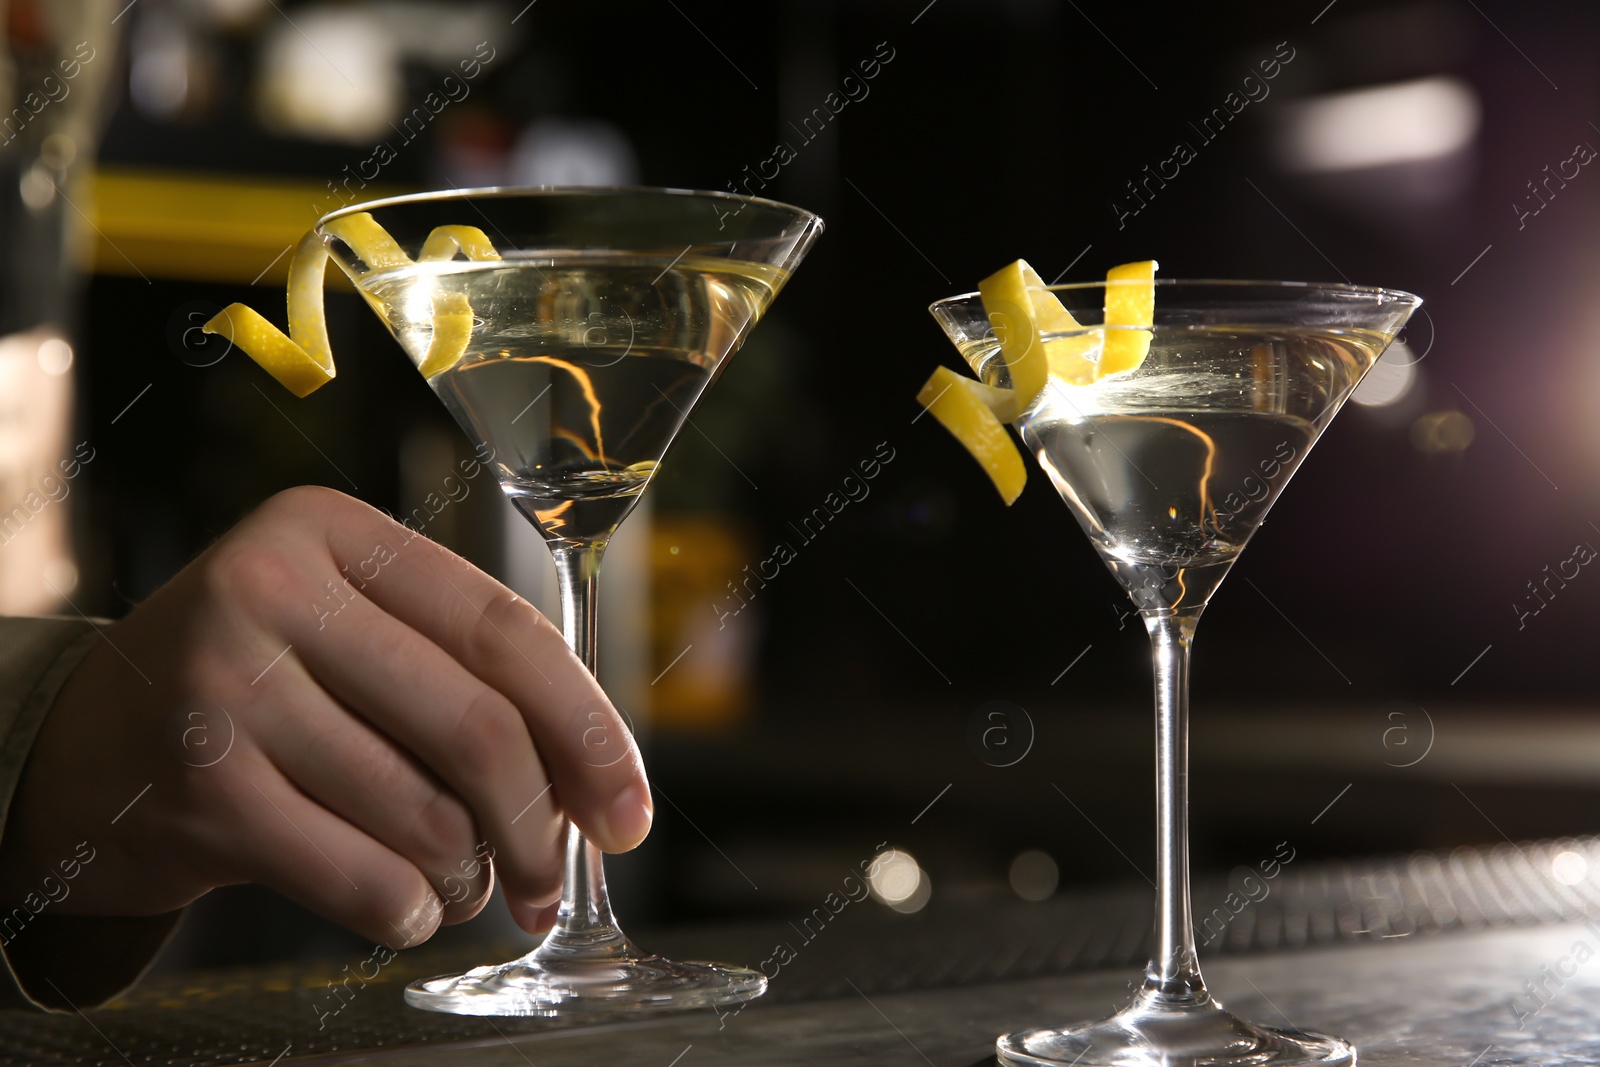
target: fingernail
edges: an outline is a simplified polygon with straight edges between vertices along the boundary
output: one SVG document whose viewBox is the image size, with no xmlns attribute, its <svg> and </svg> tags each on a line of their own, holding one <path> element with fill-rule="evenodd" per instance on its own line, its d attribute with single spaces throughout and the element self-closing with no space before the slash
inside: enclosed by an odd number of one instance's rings
<svg viewBox="0 0 1600 1067">
<path fill-rule="evenodd" d="M 520 928 L 532 935 L 547 932 L 548 926 L 541 926 L 541 919 L 550 908 L 542 905 L 528 903 L 507 897 L 507 903 L 513 919 Z"/>
<path fill-rule="evenodd" d="M 635 785 L 627 788 L 613 803 L 605 815 L 605 826 L 609 841 L 617 851 L 628 851 L 640 844 L 648 833 L 653 822 L 653 811 L 646 792 L 640 787 Z"/>
</svg>

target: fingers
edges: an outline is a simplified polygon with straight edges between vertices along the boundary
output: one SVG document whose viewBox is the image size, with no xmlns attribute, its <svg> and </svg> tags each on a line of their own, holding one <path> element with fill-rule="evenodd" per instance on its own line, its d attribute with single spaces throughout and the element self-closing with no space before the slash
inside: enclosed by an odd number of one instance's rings
<svg viewBox="0 0 1600 1067">
<path fill-rule="evenodd" d="M 508 905 L 513 918 L 522 929 L 531 934 L 542 934 L 548 932 L 555 924 L 560 908 L 559 902 L 542 907 L 529 905 L 508 899 Z"/>
<path fill-rule="evenodd" d="M 293 636 L 297 651 L 318 682 L 397 744 L 418 756 L 444 784 L 472 810 L 466 824 L 474 823 L 495 850 L 495 861 L 508 896 L 541 906 L 558 897 L 561 884 L 561 842 L 566 822 L 553 796 L 545 770 L 520 713 L 510 701 L 475 677 L 431 641 L 361 597 L 344 608 L 338 623 Z M 435 811 L 446 820 L 457 816 L 449 803 L 442 802 Z M 462 826 L 438 828 L 459 841 Z"/>
<path fill-rule="evenodd" d="M 322 492 L 340 511 L 321 525 L 336 567 L 351 578 L 349 595 L 359 594 L 433 642 L 479 680 L 506 697 L 519 714 L 537 749 L 561 807 L 601 849 L 623 852 L 637 845 L 648 831 L 654 810 L 639 754 L 630 732 L 592 677 L 573 656 L 556 628 L 530 605 L 462 559 L 369 508 L 331 491 Z M 333 629 L 339 620 L 328 620 L 323 632 Z"/>
<path fill-rule="evenodd" d="M 233 841 L 218 846 L 236 853 L 236 862 L 248 879 L 270 887 L 298 903 L 374 941 L 399 949 L 426 939 L 436 930 L 443 910 L 439 899 L 415 865 L 305 796 L 263 762 L 234 795 Z"/>
<path fill-rule="evenodd" d="M 267 680 L 259 698 L 271 704 L 271 714 L 262 716 L 256 742 L 277 767 L 303 794 L 372 837 L 416 866 L 444 904 L 443 926 L 463 921 L 480 912 L 493 886 L 484 843 L 466 804 L 414 758 L 388 738 L 334 700 L 308 676 L 300 663 L 288 657 Z"/>
</svg>

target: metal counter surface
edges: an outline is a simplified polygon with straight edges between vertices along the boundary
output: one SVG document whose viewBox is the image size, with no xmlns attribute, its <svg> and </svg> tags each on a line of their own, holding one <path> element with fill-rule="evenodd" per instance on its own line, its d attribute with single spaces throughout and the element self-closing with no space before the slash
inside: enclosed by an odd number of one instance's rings
<svg viewBox="0 0 1600 1067">
<path fill-rule="evenodd" d="M 1261 1023 L 1302 1027 L 1338 1034 L 1355 1043 L 1364 1067 L 1507 1067 L 1511 1065 L 1600 1064 L 1600 927 L 1568 924 L 1532 930 L 1500 931 L 1215 961 L 1206 969 L 1213 992 L 1232 1010 Z M 323 1060 L 368 1067 L 573 1067 L 623 1062 L 651 1067 L 749 1067 L 825 1063 L 846 1067 L 969 1067 L 992 1062 L 993 1039 L 1004 1031 L 1107 1015 L 1126 995 L 1127 973 L 1118 971 L 940 990 L 757 1007 L 722 1020 L 708 1014 L 635 1024 L 492 1038 L 453 1048 L 403 1050 L 379 1055 Z M 1564 959 L 1572 976 L 1547 985 L 1552 997 L 1519 1028 L 1513 997 L 1524 1011 L 1540 1007 L 1521 985 Z M 1595 958 L 1583 966 L 1571 962 L 1576 943 L 1584 943 Z"/>
<path fill-rule="evenodd" d="M 1141 884 L 1059 895 L 1043 903 L 947 899 L 909 917 L 863 902 L 786 921 L 641 933 L 640 942 L 675 958 L 725 959 L 760 966 L 775 978 L 767 995 L 733 1015 L 651 1016 L 621 1024 L 461 1018 L 406 1007 L 400 988 L 414 978 L 515 955 L 508 946 L 412 950 L 379 968 L 365 956 L 153 979 L 106 1008 L 79 1014 L 0 1013 L 0 1063 L 48 1067 L 219 1067 L 226 1064 L 327 1064 L 563 1067 L 623 1060 L 651 1067 L 837 1062 L 972 1067 L 991 1056 L 993 1038 L 1004 1030 L 1102 1017 L 1124 1002 L 1147 957 L 1151 910 L 1149 887 Z M 1362 1063 L 1489 1067 L 1559 1063 L 1600 1065 L 1600 839 L 1585 838 L 1316 864 L 1301 860 L 1251 887 L 1221 879 L 1196 883 L 1194 903 L 1212 936 L 1202 949 L 1205 971 L 1217 997 L 1246 1018 L 1333 1032 L 1357 1042 Z"/>
</svg>

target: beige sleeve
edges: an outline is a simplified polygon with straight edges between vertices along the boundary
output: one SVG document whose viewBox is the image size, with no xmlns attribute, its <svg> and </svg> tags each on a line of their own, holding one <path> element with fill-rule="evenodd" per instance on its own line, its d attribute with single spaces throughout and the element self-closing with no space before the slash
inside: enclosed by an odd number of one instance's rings
<svg viewBox="0 0 1600 1067">
<path fill-rule="evenodd" d="M 27 1007 L 63 1010 L 96 1006 L 126 989 L 147 969 L 176 926 L 183 912 L 147 918 L 52 916 L 47 905 L 37 914 L 15 917 L 22 922 L 5 925 L 9 936 L 0 943 L 0 1008 Z M 87 620 L 0 618 L 0 836 L 30 751 L 49 708 L 71 672 L 102 637 L 95 624 Z"/>
</svg>

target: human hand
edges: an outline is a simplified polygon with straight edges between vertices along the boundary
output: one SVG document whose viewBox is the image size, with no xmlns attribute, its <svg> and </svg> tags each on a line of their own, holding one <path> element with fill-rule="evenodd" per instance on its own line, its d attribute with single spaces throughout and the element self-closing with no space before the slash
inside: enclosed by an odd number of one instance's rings
<svg viewBox="0 0 1600 1067">
<path fill-rule="evenodd" d="M 614 708 L 547 618 L 482 571 L 358 501 L 328 489 L 302 487 L 273 496 L 108 632 L 75 669 L 44 721 L 17 792 L 0 847 L 0 902 L 9 908 L 85 841 L 95 854 L 52 910 L 63 915 L 154 915 L 176 910 L 218 885 L 257 881 L 374 941 L 402 948 L 481 911 L 498 874 L 516 922 L 531 933 L 549 928 L 558 898 L 567 818 L 604 851 L 627 851 L 647 834 L 654 809 L 636 744 Z"/>
</svg>

